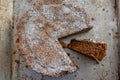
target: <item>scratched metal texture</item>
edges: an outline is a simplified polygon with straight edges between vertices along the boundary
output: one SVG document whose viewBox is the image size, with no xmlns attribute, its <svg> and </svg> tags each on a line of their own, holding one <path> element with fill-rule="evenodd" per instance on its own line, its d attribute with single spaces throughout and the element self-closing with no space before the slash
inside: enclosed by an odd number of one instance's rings
<svg viewBox="0 0 120 80">
<path fill-rule="evenodd" d="M 85 9 L 88 14 L 89 14 L 90 20 L 90 24 L 94 26 L 94 27 L 91 31 L 87 32 L 88 33 L 74 35 L 66 38 L 62 39 L 65 43 L 69 43 L 71 39 L 75 39 L 73 38 L 80 39 L 91 39 L 99 41 L 103 41 L 107 43 L 108 46 L 106 54 L 107 54 L 105 58 L 98 64 L 93 60 L 80 54 L 79 54 L 68 49 L 65 49 L 66 53 L 70 53 L 70 57 L 80 69 L 76 72 L 71 74 L 69 74 L 63 77 L 54 78 L 46 76 L 44 76 L 32 70 L 27 66 L 26 66 L 23 58 L 19 56 L 16 46 L 16 40 L 17 36 L 16 29 L 16 24 L 19 19 L 25 11 L 32 7 L 33 1 L 36 1 L 34 0 L 13 0 L 15 1 L 9 0 L 0 0 L 0 80 L 118 80 L 119 76 L 118 75 L 119 68 L 118 70 L 119 60 L 119 55 L 118 50 L 119 52 L 118 46 L 119 42 L 118 35 L 119 34 L 115 32 L 119 32 L 120 28 L 120 27 L 117 26 L 117 18 L 119 19 L 118 17 L 120 13 L 119 12 L 117 17 L 116 19 L 115 8 L 115 0 L 70 0 L 73 1 L 79 1 L 80 5 L 82 5 L 83 5 Z M 6 16 L 3 19 L 2 15 Z M 85 5 L 84 6 L 83 3 L 84 1 Z M 117 8 L 118 12 L 120 11 Z M 12 15 L 13 16 L 15 17 L 12 18 Z M 117 4 L 119 4 L 118 1 Z M 5 8 L 3 7 L 4 5 L 5 7 Z M 13 4 L 14 2 L 14 6 Z M 6 9 L 7 7 L 7 11 Z M 13 18 L 13 22 L 12 21 Z M 11 53 L 12 51 L 12 55 Z"/>
<path fill-rule="evenodd" d="M 12 74 L 11 70 L 12 72 L 11 67 L 11 58 L 12 60 L 11 55 L 11 49 L 12 51 L 11 46 L 11 29 L 13 21 L 12 19 L 13 13 L 13 1 L 11 0 L 0 0 L 0 80 L 10 80 L 11 78 L 11 72 Z"/>
<path fill-rule="evenodd" d="M 118 20 L 117 18 L 118 26 L 118 32 L 120 32 L 120 4 L 120 0 L 116 0 L 118 1 L 117 6 L 117 12 L 116 10 L 117 14 Z M 118 75 L 119 79 L 117 80 L 120 80 L 120 38 L 119 39 L 118 48 L 119 60 L 118 71 Z M 119 34 L 120 37 L 120 33 Z"/>
</svg>

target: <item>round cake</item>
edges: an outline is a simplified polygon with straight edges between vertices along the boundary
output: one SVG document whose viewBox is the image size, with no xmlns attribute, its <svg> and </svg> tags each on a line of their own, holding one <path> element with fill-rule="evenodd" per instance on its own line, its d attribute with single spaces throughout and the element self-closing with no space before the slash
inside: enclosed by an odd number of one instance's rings
<svg viewBox="0 0 120 80">
<path fill-rule="evenodd" d="M 83 31 L 87 31 L 91 29 L 92 27 L 89 26 L 89 19 L 84 9 L 85 8 L 82 8 L 78 5 L 73 5 L 75 4 L 70 2 L 72 1 L 66 0 L 67 1 L 61 0 L 38 0 L 34 3 L 33 7 L 24 13 L 19 20 L 16 27 L 17 27 L 18 38 L 17 41 L 17 47 L 20 54 L 25 60 L 26 64 L 30 67 L 35 71 L 44 75 L 55 77 L 67 74 L 67 73 L 71 73 L 76 71 L 77 69 L 76 65 L 73 63 L 69 57 L 60 44 L 58 39 L 64 37 L 69 36 L 69 35 Z"/>
</svg>

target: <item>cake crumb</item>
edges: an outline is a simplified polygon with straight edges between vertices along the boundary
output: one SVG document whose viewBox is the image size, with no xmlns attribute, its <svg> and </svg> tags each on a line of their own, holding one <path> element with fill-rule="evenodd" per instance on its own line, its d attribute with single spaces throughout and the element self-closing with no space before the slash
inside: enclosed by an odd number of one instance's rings
<svg viewBox="0 0 120 80">
<path fill-rule="evenodd" d="M 114 38 L 115 38 L 119 39 L 120 35 L 119 37 L 119 32 L 115 32 L 115 34 Z"/>
<path fill-rule="evenodd" d="M 14 29 L 14 26 L 12 26 L 12 29 Z"/>
<path fill-rule="evenodd" d="M 27 68 L 28 68 L 28 65 L 24 66 Z"/>
<path fill-rule="evenodd" d="M 103 11 L 105 11 L 105 8 L 103 8 Z"/>
<path fill-rule="evenodd" d="M 107 33 L 109 34 L 110 37 L 111 35 L 111 33 Z"/>
<path fill-rule="evenodd" d="M 114 33 L 117 35 L 119 35 L 119 32 Z"/>
<path fill-rule="evenodd" d="M 20 62 L 19 60 L 15 60 L 15 61 L 19 66 Z"/>
<path fill-rule="evenodd" d="M 62 41 L 60 41 L 60 45 L 61 44 L 63 48 L 67 48 L 67 44 Z"/>
<path fill-rule="evenodd" d="M 70 53 L 66 53 L 68 54 L 69 57 L 70 55 Z"/>
<path fill-rule="evenodd" d="M 12 51 L 12 54 L 16 54 L 16 51 Z"/>
<path fill-rule="evenodd" d="M 91 18 L 92 21 L 96 20 L 94 19 L 96 18 Z"/>
</svg>

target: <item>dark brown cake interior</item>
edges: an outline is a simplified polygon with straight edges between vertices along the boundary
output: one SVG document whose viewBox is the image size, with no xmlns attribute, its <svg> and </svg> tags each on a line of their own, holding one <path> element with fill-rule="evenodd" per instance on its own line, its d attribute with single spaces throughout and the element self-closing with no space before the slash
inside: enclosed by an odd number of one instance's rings
<svg viewBox="0 0 120 80">
<path fill-rule="evenodd" d="M 90 57 L 96 59 L 100 61 L 103 59 L 106 54 L 106 49 L 107 45 L 104 43 L 96 42 L 85 40 L 79 40 L 81 41 L 73 39 L 72 41 L 71 39 L 71 42 L 68 46 L 68 48 L 80 53 Z"/>
</svg>

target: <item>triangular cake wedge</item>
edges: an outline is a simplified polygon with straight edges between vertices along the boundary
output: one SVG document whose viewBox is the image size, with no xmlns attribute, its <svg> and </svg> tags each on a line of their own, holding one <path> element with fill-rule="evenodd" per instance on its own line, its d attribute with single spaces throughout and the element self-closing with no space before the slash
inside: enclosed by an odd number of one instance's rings
<svg viewBox="0 0 120 80">
<path fill-rule="evenodd" d="M 104 58 L 106 54 L 107 44 L 102 42 L 98 42 L 90 40 L 77 40 L 73 39 L 73 41 L 72 39 L 70 44 L 68 44 L 68 48 L 73 50 L 84 55 L 92 58 L 98 61 L 100 61 Z"/>
</svg>

